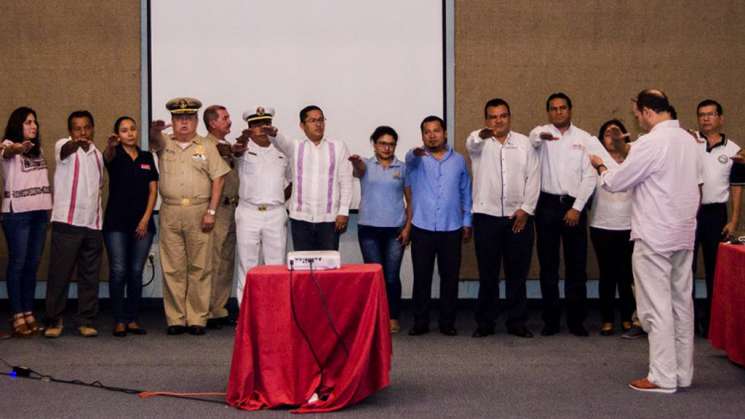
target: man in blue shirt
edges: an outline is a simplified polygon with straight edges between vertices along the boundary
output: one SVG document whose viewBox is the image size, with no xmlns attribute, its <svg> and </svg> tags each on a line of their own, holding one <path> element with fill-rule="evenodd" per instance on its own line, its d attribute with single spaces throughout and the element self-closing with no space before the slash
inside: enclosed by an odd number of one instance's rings
<svg viewBox="0 0 745 419">
<path fill-rule="evenodd" d="M 429 332 L 429 305 L 434 264 L 437 259 L 440 280 L 440 306 L 439 329 L 442 334 L 450 336 L 456 335 L 455 320 L 461 253 L 461 241 L 468 241 L 471 236 L 471 182 L 463 156 L 447 145 L 447 133 L 443 119 L 435 116 L 429 116 L 422 121 L 420 127 L 424 146 L 410 150 L 406 157 L 406 186 L 412 197 L 413 216 L 411 237 L 414 278 L 413 296 L 415 323 L 408 335 L 420 335 Z"/>
</svg>

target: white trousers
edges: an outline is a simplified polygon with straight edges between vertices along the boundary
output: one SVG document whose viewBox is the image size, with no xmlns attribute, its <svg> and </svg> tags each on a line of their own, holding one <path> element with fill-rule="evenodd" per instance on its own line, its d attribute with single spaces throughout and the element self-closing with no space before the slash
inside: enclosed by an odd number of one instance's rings
<svg viewBox="0 0 745 419">
<path fill-rule="evenodd" d="M 694 331 L 692 288 L 693 281 L 692 264 L 693 250 L 684 250 L 662 253 L 657 253 L 641 240 L 637 240 L 634 245 L 632 261 L 638 317 L 644 330 L 648 332 L 649 350 L 649 371 L 647 379 L 658 386 L 665 388 L 687 387 L 691 385 L 693 374 Z"/>
<path fill-rule="evenodd" d="M 284 264 L 286 256 L 287 230 L 288 215 L 284 206 L 278 206 L 260 212 L 257 207 L 241 203 L 236 209 L 235 215 L 236 225 L 236 245 L 235 278 L 237 298 L 239 306 L 242 300 L 245 281 L 247 272 L 252 268 L 259 265 L 261 255 L 265 264 Z"/>
</svg>

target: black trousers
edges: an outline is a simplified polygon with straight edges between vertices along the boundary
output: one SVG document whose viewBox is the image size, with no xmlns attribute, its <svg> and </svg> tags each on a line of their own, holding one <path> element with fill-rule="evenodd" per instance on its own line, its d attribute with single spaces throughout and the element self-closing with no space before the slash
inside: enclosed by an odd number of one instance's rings
<svg viewBox="0 0 745 419">
<path fill-rule="evenodd" d="M 431 296 L 431 289 L 434 266 L 436 259 L 440 280 L 440 303 L 439 324 L 440 328 L 453 327 L 455 323 L 461 255 L 462 229 L 448 232 L 437 232 L 421 229 L 414 226 L 411 233 L 411 254 L 414 274 L 413 297 L 415 327 L 428 327 Z"/>
<path fill-rule="evenodd" d="M 727 207 L 727 203 L 702 204 L 697 216 L 697 224 L 695 246 L 693 261 L 693 266 L 694 274 L 697 269 L 697 257 L 699 246 L 702 250 L 705 274 L 706 290 L 706 295 L 703 306 L 695 312 L 695 317 L 702 327 L 705 334 L 708 334 L 708 324 L 711 308 L 711 297 L 713 293 L 715 271 L 718 246 L 722 239 L 721 232 L 728 220 Z"/>
<path fill-rule="evenodd" d="M 103 244 L 102 231 L 56 222 L 52 222 L 52 228 L 49 271 L 47 284 L 46 299 L 46 319 L 48 324 L 53 324 L 62 318 L 67 300 L 70 278 L 75 267 L 77 272 L 78 312 L 76 318 L 77 324 L 91 326 L 97 314 L 98 304 L 99 277 Z"/>
<path fill-rule="evenodd" d="M 633 244 L 630 240 L 630 230 L 609 230 L 590 227 L 590 235 L 597 258 L 600 273 L 599 284 L 599 291 L 601 315 L 603 323 L 613 323 L 617 289 L 619 297 L 619 308 L 621 321 L 631 322 L 633 313 L 635 309 L 635 301 L 632 288 L 633 276 L 631 261 L 633 252 Z"/>
<path fill-rule="evenodd" d="M 560 241 L 563 247 L 565 270 L 565 298 L 567 314 L 567 323 L 570 327 L 582 325 L 586 315 L 586 285 L 587 277 L 586 270 L 587 248 L 587 208 L 583 209 L 578 224 L 572 227 L 567 226 L 563 220 L 566 213 L 573 206 L 574 197 L 553 195 L 541 192 L 537 206 L 535 219 L 537 238 L 537 248 L 540 267 L 540 282 L 544 308 L 542 316 L 545 324 L 558 327 L 560 322 L 561 310 L 559 298 Z"/>
<path fill-rule="evenodd" d="M 507 217 L 497 217 L 477 213 L 473 215 L 475 247 L 479 273 L 479 290 L 475 318 L 479 328 L 493 328 L 499 311 L 499 284 L 500 264 L 504 262 L 506 293 L 506 301 L 501 311 L 506 312 L 506 324 L 508 328 L 525 326 L 527 315 L 526 281 L 531 261 L 534 236 L 532 217 L 530 218 L 522 231 L 518 233 L 512 232 L 513 221 Z"/>
<path fill-rule="evenodd" d="M 293 243 L 293 250 L 298 251 L 325 250 L 338 250 L 339 246 L 339 234 L 335 230 L 335 222 L 329 222 L 313 223 L 299 220 L 291 219 L 291 232 Z"/>
</svg>

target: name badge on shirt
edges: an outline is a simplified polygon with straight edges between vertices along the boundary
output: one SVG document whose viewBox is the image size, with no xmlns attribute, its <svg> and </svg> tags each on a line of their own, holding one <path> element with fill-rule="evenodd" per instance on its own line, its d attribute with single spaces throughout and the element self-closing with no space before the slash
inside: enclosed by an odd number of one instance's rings
<svg viewBox="0 0 745 419">
<path fill-rule="evenodd" d="M 516 145 L 512 144 L 508 144 L 504 145 L 504 148 L 507 149 L 517 149 L 518 147 Z"/>
<path fill-rule="evenodd" d="M 392 177 L 395 179 L 401 179 L 402 175 L 401 177 L 401 172 L 399 171 L 397 171 L 393 173 Z"/>
<path fill-rule="evenodd" d="M 730 160 L 731 159 L 727 156 L 723 154 L 718 157 L 718 161 L 722 164 L 727 164 Z"/>
<path fill-rule="evenodd" d="M 584 146 L 583 145 L 578 143 L 575 143 L 570 147 L 574 150 L 584 150 Z"/>
<path fill-rule="evenodd" d="M 151 170 L 151 166 L 148 164 L 144 163 L 140 165 L 141 169 L 144 170 Z"/>
</svg>

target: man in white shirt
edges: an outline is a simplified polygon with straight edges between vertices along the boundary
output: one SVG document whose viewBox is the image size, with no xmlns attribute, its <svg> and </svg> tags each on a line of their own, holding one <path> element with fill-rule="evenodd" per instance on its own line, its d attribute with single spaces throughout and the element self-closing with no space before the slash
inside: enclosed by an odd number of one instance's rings
<svg viewBox="0 0 745 419">
<path fill-rule="evenodd" d="M 567 324 L 571 333 L 577 336 L 589 336 L 583 324 L 586 316 L 586 292 L 587 226 L 587 203 L 594 190 L 596 178 L 588 157 L 587 148 L 594 140 L 591 135 L 572 124 L 572 101 L 565 93 L 554 93 L 549 96 L 546 103 L 549 124 L 533 128 L 529 137 L 531 142 L 538 150 L 541 168 L 541 190 L 535 214 L 541 290 L 544 305 L 543 314 L 544 327 L 541 333 L 544 337 L 559 333 L 561 311 L 559 297 L 559 259 L 560 239 L 563 243 L 565 268 L 564 286 L 567 314 Z"/>
<path fill-rule="evenodd" d="M 213 329 L 220 329 L 223 325 L 229 326 L 235 323 L 230 317 L 226 306 L 232 290 L 235 263 L 236 235 L 235 211 L 238 201 L 239 178 L 233 159 L 230 143 L 225 138 L 230 132 L 232 124 L 229 113 L 223 105 L 211 105 L 206 108 L 203 114 L 203 120 L 208 132 L 206 138 L 214 143 L 222 157 L 231 170 L 224 177 L 224 184 L 218 207 L 216 211 L 212 242 L 212 287 L 207 327 Z"/>
<path fill-rule="evenodd" d="M 638 316 L 649 337 L 650 351 L 649 374 L 644 378 L 632 381 L 629 387 L 639 391 L 673 393 L 679 388 L 690 387 L 693 375 L 693 338 L 692 261 L 697 211 L 699 206 L 702 175 L 701 154 L 695 141 L 671 116 L 671 107 L 666 96 L 660 90 L 648 89 L 639 93 L 634 106 L 634 112 L 641 128 L 649 133 L 636 140 L 625 161 L 617 168 L 608 170 L 599 156 L 592 156 L 592 163 L 600 175 L 602 187 L 612 192 L 632 190 L 632 210 L 631 239 L 635 241 L 632 260 Z"/>
<path fill-rule="evenodd" d="M 338 250 L 340 234 L 346 231 L 352 194 L 352 166 L 348 160 L 349 154 L 344 142 L 325 137 L 325 118 L 323 112 L 318 106 L 308 105 L 300 111 L 300 127 L 304 132 L 306 138 L 301 140 L 291 140 L 277 134 L 276 128 L 267 127 L 266 132 L 273 144 L 291 159 L 293 184 L 290 205 L 291 230 L 294 250 Z"/>
<path fill-rule="evenodd" d="M 235 213 L 237 237 L 237 256 L 235 265 L 238 304 L 242 303 L 243 291 L 247 272 L 259 263 L 259 256 L 261 252 L 265 264 L 285 264 L 287 236 L 287 214 L 285 203 L 289 190 L 289 159 L 272 144 L 262 128 L 271 126 L 275 111 L 271 108 L 260 106 L 243 113 L 243 118 L 249 126 L 236 141 L 233 147 L 237 169 L 240 177 L 239 203 Z"/>
<path fill-rule="evenodd" d="M 466 141 L 466 147 L 471 158 L 473 174 L 473 217 L 474 235 L 480 282 L 476 315 L 477 327 L 472 337 L 482 337 L 494 334 L 499 301 L 499 281 L 500 265 L 503 259 L 506 277 L 506 322 L 508 334 L 529 338 L 534 335 L 526 326 L 527 314 L 526 279 L 530 265 L 534 235 L 532 219 L 540 192 L 540 166 L 537 154 L 527 137 L 511 130 L 511 111 L 508 103 L 502 99 L 497 98 L 487 101 L 484 111 L 485 128 L 471 132 Z"/>
<path fill-rule="evenodd" d="M 702 189 L 702 200 L 697 219 L 696 239 L 693 260 L 695 273 L 697 262 L 696 256 L 699 246 L 702 250 L 705 271 L 706 295 L 703 306 L 695 314 L 697 331 L 704 336 L 708 336 L 708 324 L 718 245 L 722 240 L 726 240 L 737 230 L 741 205 L 743 179 L 737 179 L 736 173 L 733 169 L 733 157 L 737 156 L 741 149 L 735 142 L 725 136 L 721 131 L 724 121 L 722 105 L 710 98 L 699 103 L 697 107 L 698 135 L 701 141 L 699 148 L 702 154 L 704 181 Z M 731 199 L 732 213 L 728 220 L 727 204 Z"/>
<path fill-rule="evenodd" d="M 70 277 L 77 266 L 78 313 L 76 319 L 79 333 L 86 337 L 95 337 L 98 333 L 93 323 L 97 314 L 100 264 L 103 246 L 102 229 L 101 194 L 103 186 L 103 156 L 94 144 L 94 120 L 89 111 L 72 112 L 67 119 L 70 137 L 58 140 L 55 146 L 54 200 L 52 214 L 51 254 L 46 299 L 46 316 L 47 326 L 45 336 L 51 338 L 59 337 L 63 330 L 63 315 L 66 304 Z"/>
</svg>

